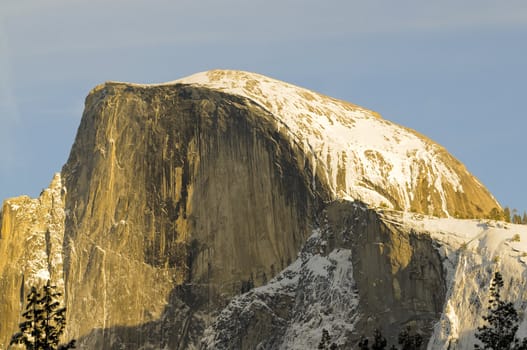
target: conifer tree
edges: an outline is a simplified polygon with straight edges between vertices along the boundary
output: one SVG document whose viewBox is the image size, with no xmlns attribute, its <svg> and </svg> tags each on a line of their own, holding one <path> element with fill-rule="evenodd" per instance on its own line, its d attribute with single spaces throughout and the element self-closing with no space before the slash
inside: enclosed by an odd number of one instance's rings
<svg viewBox="0 0 527 350">
<path fill-rule="evenodd" d="M 322 335 L 321 340 L 317 348 L 317 349 L 326 350 L 337 350 L 338 348 L 337 344 L 333 342 L 332 344 L 331 339 L 329 332 L 324 328 L 322 330 Z"/>
<path fill-rule="evenodd" d="M 478 330 L 475 336 L 483 345 L 476 344 L 475 349 L 497 350 L 508 349 L 523 349 L 523 344 L 525 344 L 525 339 L 520 345 L 520 341 L 514 337 L 518 328 L 519 318 L 517 312 L 511 302 L 506 302 L 501 299 L 501 290 L 504 284 L 502 276 L 500 272 L 495 272 L 490 289 L 490 296 L 488 310 L 488 314 L 482 317 L 487 324 L 477 328 Z"/>
<path fill-rule="evenodd" d="M 412 334 L 409 327 L 399 333 L 398 338 L 398 342 L 401 346 L 400 350 L 419 350 L 423 342 L 422 336 L 418 333 Z M 385 350 L 387 346 L 387 340 L 377 328 L 374 332 L 374 336 L 373 343 L 370 348 L 368 338 L 362 336 L 358 344 L 360 350 Z M 391 345 L 390 350 L 397 350 L 396 345 Z"/>
<path fill-rule="evenodd" d="M 322 331 L 322 335 L 321 340 L 318 346 L 318 349 L 327 349 L 327 348 L 329 345 L 331 340 L 329 334 L 329 332 L 324 328 Z"/>
<path fill-rule="evenodd" d="M 423 340 L 421 335 L 417 333 L 412 335 L 410 327 L 409 327 L 398 334 L 398 342 L 401 346 L 401 350 L 419 350 L 421 347 Z"/>
<path fill-rule="evenodd" d="M 511 222 L 511 214 L 510 209 L 507 205 L 504 209 L 503 213 L 504 219 L 504 221 L 509 222 Z"/>
<path fill-rule="evenodd" d="M 41 293 L 33 286 L 27 297 L 26 311 L 22 315 L 25 321 L 19 324 L 20 332 L 15 333 L 12 337 L 10 345 L 17 344 L 24 345 L 27 350 L 65 350 L 75 348 L 75 339 L 66 344 L 59 345 L 60 338 L 63 333 L 66 324 L 65 317 L 66 308 L 60 306 L 59 298 L 62 294 L 55 291 L 56 286 L 52 286 L 48 280 Z"/>
<path fill-rule="evenodd" d="M 26 346 L 26 349 L 37 349 L 42 348 L 41 339 L 41 327 L 36 326 L 38 321 L 42 319 L 42 311 L 39 302 L 41 296 L 35 287 L 32 287 L 27 297 L 26 311 L 21 315 L 27 320 L 19 324 L 20 332 L 14 334 L 10 344 L 22 344 Z"/>
<path fill-rule="evenodd" d="M 387 341 L 380 331 L 381 330 L 376 329 L 374 332 L 374 342 L 372 345 L 371 349 L 374 350 L 383 350 L 385 349 L 387 345 Z"/>
<path fill-rule="evenodd" d="M 369 345 L 369 341 L 367 337 L 361 336 L 361 337 L 358 344 L 360 350 L 370 350 Z"/>
<path fill-rule="evenodd" d="M 492 208 L 487 217 L 492 220 L 502 220 L 503 216 L 503 213 L 495 207 L 493 208 Z"/>
</svg>

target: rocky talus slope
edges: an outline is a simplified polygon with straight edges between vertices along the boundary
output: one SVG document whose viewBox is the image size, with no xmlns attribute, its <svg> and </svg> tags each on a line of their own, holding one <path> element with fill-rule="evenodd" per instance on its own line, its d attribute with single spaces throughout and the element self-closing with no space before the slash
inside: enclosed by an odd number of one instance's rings
<svg viewBox="0 0 527 350">
<path fill-rule="evenodd" d="M 276 349 L 301 349 L 316 346 L 323 328 L 329 329 L 335 342 L 344 347 L 353 346 L 361 334 L 383 326 L 391 340 L 404 325 L 417 326 L 436 348 L 461 343 L 473 333 L 450 335 L 453 322 L 446 308 L 456 286 L 455 269 L 463 239 L 440 237 L 441 227 L 433 229 L 406 216 L 405 212 L 442 217 L 445 226 L 454 217 L 479 219 L 500 206 L 478 180 L 440 146 L 415 132 L 389 122 L 369 110 L 256 74 L 233 71 L 210 71 L 169 83 L 150 85 L 110 82 L 94 88 L 87 98 L 84 114 L 67 163 L 37 200 L 23 197 L 7 200 L 2 209 L 0 240 L 0 349 L 5 347 L 18 322 L 26 288 L 49 278 L 63 290 L 68 322 L 65 338 L 76 338 L 84 349 Z"/>
</svg>

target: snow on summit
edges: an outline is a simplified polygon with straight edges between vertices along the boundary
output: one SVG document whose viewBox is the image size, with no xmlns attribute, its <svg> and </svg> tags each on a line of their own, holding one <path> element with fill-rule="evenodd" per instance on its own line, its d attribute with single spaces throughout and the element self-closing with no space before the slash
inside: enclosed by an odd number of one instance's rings
<svg viewBox="0 0 527 350">
<path fill-rule="evenodd" d="M 279 130 L 291 135 L 291 142 L 302 145 L 304 153 L 310 156 L 317 175 L 327 183 L 335 199 L 357 199 L 374 206 L 385 206 L 398 209 L 416 211 L 441 216 L 456 215 L 457 208 L 447 199 L 454 194 L 463 194 L 468 177 L 471 186 L 483 187 L 460 163 L 450 156 L 443 156 L 448 153 L 440 146 L 411 130 L 382 119 L 379 114 L 361 107 L 316 93 L 309 90 L 253 73 L 225 70 L 215 70 L 195 74 L 166 84 L 192 84 L 218 90 L 250 99 L 275 116 Z M 488 207 L 500 207 L 488 193 L 491 203 Z M 478 208 L 483 212 L 489 208 Z"/>
</svg>

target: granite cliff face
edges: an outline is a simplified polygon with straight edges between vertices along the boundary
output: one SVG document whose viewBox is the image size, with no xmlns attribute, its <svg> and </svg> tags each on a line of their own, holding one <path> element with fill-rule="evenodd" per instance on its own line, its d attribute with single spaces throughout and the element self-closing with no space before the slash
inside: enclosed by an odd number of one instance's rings
<svg viewBox="0 0 527 350">
<path fill-rule="evenodd" d="M 122 84 L 107 84 L 89 96 L 77 139 L 63 173 L 65 185 L 69 190 L 66 208 L 68 214 L 65 225 L 66 289 L 69 318 L 77 320 L 71 330 L 76 336 L 88 334 L 93 327 L 93 319 L 98 319 L 97 327 L 134 326 L 157 320 L 162 314 L 172 292 L 185 299 L 187 292 L 174 290 L 181 286 L 192 286 L 190 305 L 193 311 L 218 307 L 240 291 L 243 283 L 251 279 L 259 286 L 293 260 L 308 234 L 313 212 L 320 199 L 311 189 L 311 177 L 306 162 L 272 126 L 268 116 L 248 100 L 205 89 L 184 86 L 151 88 L 133 87 Z M 138 278 L 114 282 L 132 272 L 148 279 Z M 137 306 L 122 313 L 123 305 Z M 188 320 L 193 326 L 202 320 Z"/>
<path fill-rule="evenodd" d="M 412 131 L 383 120 L 374 112 L 255 74 L 229 71 L 211 71 L 167 84 L 143 85 L 110 82 L 97 87 L 87 96 L 84 114 L 68 162 L 37 201 L 22 197 L 4 202 L 0 246 L 0 343 L 7 343 L 17 324 L 25 288 L 49 278 L 63 290 L 68 322 L 66 338 L 77 338 L 82 349 L 291 348 L 317 345 L 323 327 L 329 328 L 340 345 L 351 346 L 361 334 L 382 325 L 391 339 L 405 324 L 420 327 L 426 337 L 435 336 L 434 325 L 442 318 L 450 284 L 438 243 L 426 229 L 407 228 L 402 217 L 385 219 L 380 208 L 440 216 L 483 217 L 499 205 L 484 187 L 462 165 L 437 144 Z M 437 341 L 451 342 L 447 335 Z"/>
</svg>

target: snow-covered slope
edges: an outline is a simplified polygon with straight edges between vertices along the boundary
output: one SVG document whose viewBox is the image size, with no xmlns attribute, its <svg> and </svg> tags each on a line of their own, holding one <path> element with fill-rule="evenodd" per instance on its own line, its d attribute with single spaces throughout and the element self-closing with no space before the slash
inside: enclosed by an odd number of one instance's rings
<svg viewBox="0 0 527 350">
<path fill-rule="evenodd" d="M 214 70 L 193 75 L 167 84 L 183 83 L 202 86 L 245 97 L 255 102 L 270 112 L 276 120 L 278 129 L 289 134 L 291 142 L 302 145 L 304 153 L 310 157 L 317 175 L 326 181 L 335 198 L 351 198 L 360 200 L 374 206 L 385 206 L 442 216 L 482 217 L 494 207 L 499 208 L 495 200 L 473 176 L 440 146 L 414 131 L 397 125 L 381 118 L 379 114 L 356 105 L 325 96 L 302 88 L 253 73 L 224 70 Z M 476 200 L 473 192 L 479 192 Z"/>
<path fill-rule="evenodd" d="M 487 220 L 464 220 L 427 217 L 405 213 L 396 217 L 398 224 L 425 234 L 430 234 L 440 245 L 439 249 L 444 257 L 444 266 L 447 272 L 448 291 L 442 316 L 429 343 L 429 349 L 471 349 L 476 341 L 474 335 L 476 328 L 482 324 L 482 316 L 486 314 L 489 297 L 489 289 L 494 272 L 501 271 L 505 284 L 502 296 L 504 300 L 513 301 L 522 321 L 516 337 L 522 338 L 527 336 L 527 263 L 527 226 Z"/>
</svg>

